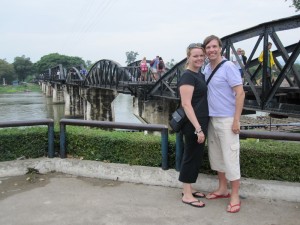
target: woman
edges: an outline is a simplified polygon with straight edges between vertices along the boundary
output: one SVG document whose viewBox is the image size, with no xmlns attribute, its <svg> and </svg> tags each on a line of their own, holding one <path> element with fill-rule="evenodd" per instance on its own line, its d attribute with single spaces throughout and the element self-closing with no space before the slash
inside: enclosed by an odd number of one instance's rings
<svg viewBox="0 0 300 225">
<path fill-rule="evenodd" d="M 182 202 L 191 205 L 191 206 L 200 208 L 206 206 L 203 202 L 198 200 L 197 198 L 205 198 L 204 194 L 193 189 L 191 184 L 196 182 L 202 161 L 206 135 L 207 133 L 208 117 L 207 89 L 204 77 L 204 75 L 199 71 L 204 62 L 205 58 L 204 50 L 202 44 L 196 43 L 198 44 L 190 44 L 187 49 L 187 60 L 186 69 L 181 78 L 178 85 L 181 99 L 181 103 L 189 121 L 183 126 L 182 131 L 184 138 L 184 150 L 179 177 L 179 181 L 183 182 Z"/>
<path fill-rule="evenodd" d="M 148 69 L 146 58 L 147 57 L 143 57 L 143 58 L 140 63 L 141 76 L 139 80 L 140 81 L 146 81 Z"/>
</svg>

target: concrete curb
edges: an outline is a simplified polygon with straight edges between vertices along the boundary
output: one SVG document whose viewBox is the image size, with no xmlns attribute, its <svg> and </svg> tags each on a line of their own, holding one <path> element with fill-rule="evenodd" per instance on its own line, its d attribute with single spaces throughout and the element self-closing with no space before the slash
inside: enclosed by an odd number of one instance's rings
<svg viewBox="0 0 300 225">
<path fill-rule="evenodd" d="M 106 163 L 95 161 L 71 159 L 49 158 L 41 158 L 37 159 L 33 159 L 13 161 L 0 162 L 0 177 L 23 175 L 27 173 L 28 168 L 32 168 L 36 169 L 41 173 L 48 173 L 52 171 L 60 172 L 73 175 L 80 176 L 105 179 L 116 180 L 127 182 L 164 186 L 177 188 L 181 188 L 182 184 L 178 180 L 178 172 L 172 169 L 168 170 L 162 170 L 162 168 L 138 166 L 132 166 L 125 164 Z M 247 197 L 264 198 L 276 200 L 283 200 L 295 202 L 300 202 L 300 183 L 283 182 L 275 181 L 258 180 L 242 178 L 241 181 L 241 188 L 240 192 L 241 196 L 247 198 Z M 207 192 L 214 190 L 218 185 L 216 176 L 212 176 L 203 174 L 199 174 L 198 181 L 194 184 L 194 188 Z"/>
</svg>

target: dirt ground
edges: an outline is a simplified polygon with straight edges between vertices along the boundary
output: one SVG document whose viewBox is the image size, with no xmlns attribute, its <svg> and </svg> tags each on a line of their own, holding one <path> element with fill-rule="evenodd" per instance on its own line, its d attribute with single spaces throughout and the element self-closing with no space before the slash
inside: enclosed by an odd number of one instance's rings
<svg viewBox="0 0 300 225">
<path fill-rule="evenodd" d="M 27 174 L 19 176 L 4 177 L 0 177 L 0 201 L 10 196 L 36 188 L 43 187 L 49 184 L 51 178 L 70 177 L 76 178 L 89 183 L 95 186 L 114 186 L 118 185 L 123 182 L 102 179 L 83 177 L 54 172 L 45 174 L 41 174 L 34 171 Z"/>
<path fill-rule="evenodd" d="M 15 194 L 39 187 L 43 187 L 49 183 L 50 178 L 57 176 L 57 174 L 55 173 L 40 174 L 38 173 L 31 173 L 24 175 L 20 176 L 6 177 L 1 177 L 0 180 L 0 200 L 4 199 Z"/>
</svg>

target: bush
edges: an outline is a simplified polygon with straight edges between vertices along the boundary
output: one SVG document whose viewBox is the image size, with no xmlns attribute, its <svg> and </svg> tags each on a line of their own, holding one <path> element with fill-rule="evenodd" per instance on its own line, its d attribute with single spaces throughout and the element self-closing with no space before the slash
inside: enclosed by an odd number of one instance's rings
<svg viewBox="0 0 300 225">
<path fill-rule="evenodd" d="M 249 177 L 259 179 L 275 180 L 286 181 L 293 181 L 300 182 L 300 144 L 296 142 L 275 141 L 271 140 L 261 140 L 257 143 L 255 139 L 250 139 L 241 141 L 241 171 L 243 177 Z"/>
<path fill-rule="evenodd" d="M 104 161 L 106 162 L 157 167 L 161 167 L 161 137 L 157 135 L 145 135 L 141 132 L 105 131 L 100 129 L 71 126 L 67 126 L 66 133 L 66 147 L 68 157 L 90 160 Z M 262 140 L 258 142 L 254 139 L 248 139 L 246 140 L 241 140 L 241 169 L 242 177 L 247 177 L 256 179 L 275 180 L 295 182 L 300 182 L 300 142 L 288 142 L 268 140 Z M 14 160 L 23 156 L 27 158 L 36 158 L 47 155 L 48 139 L 47 129 L 40 127 L 30 127 L 32 128 L 20 129 L 15 128 L 5 129 L 0 129 L 0 161 Z M 169 168 L 175 168 L 175 134 L 169 135 Z M 203 165 L 200 172 L 207 174 L 216 174 L 210 168 L 208 158 L 207 148 L 206 146 Z M 57 157 L 59 152 L 59 131 L 55 129 L 55 149 Z"/>
<path fill-rule="evenodd" d="M 46 128 L 40 127 L 34 127 L 32 128 L 12 128 L 0 129 L 0 161 L 5 161 L 14 160 L 21 157 L 30 158 L 36 158 L 41 157 L 47 155 L 48 147 L 48 133 Z"/>
</svg>

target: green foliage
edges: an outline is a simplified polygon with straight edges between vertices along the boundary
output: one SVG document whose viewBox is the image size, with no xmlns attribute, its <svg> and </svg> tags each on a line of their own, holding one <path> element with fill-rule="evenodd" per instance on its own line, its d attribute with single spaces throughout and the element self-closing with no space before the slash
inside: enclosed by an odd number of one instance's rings
<svg viewBox="0 0 300 225">
<path fill-rule="evenodd" d="M 40 86 L 36 84 L 27 83 L 26 85 L 12 86 L 11 85 L 7 86 L 0 86 L 0 94 L 8 93 L 12 93 L 28 91 L 37 92 L 41 92 Z"/>
<path fill-rule="evenodd" d="M 29 129 L 23 128 L 4 128 L 0 129 L 0 161 L 14 160 L 21 157 L 30 158 L 36 158 L 41 157 L 46 155 L 48 147 L 48 138 L 47 129 L 44 127 L 34 127 Z"/>
<path fill-rule="evenodd" d="M 300 0 L 292 0 L 292 5 L 289 7 L 293 7 L 297 10 L 294 11 L 298 12 L 300 9 Z M 284 0 L 286 1 L 288 0 Z"/>
<path fill-rule="evenodd" d="M 173 59 L 171 59 L 171 61 L 166 63 L 166 67 L 170 69 L 176 64 L 175 60 Z"/>
<path fill-rule="evenodd" d="M 42 73 L 50 68 L 54 67 L 60 64 L 65 68 L 69 68 L 73 66 L 76 66 L 81 65 L 86 66 L 84 60 L 79 57 L 76 57 L 61 55 L 57 53 L 52 53 L 42 57 L 39 61 L 34 64 L 35 69 L 37 72 L 38 73 Z"/>
<path fill-rule="evenodd" d="M 5 84 L 11 84 L 13 80 L 17 79 L 17 74 L 15 73 L 14 66 L 11 64 L 10 64 L 4 60 L 0 59 L 0 81 L 2 85 L 3 79 L 5 79 Z"/>
<path fill-rule="evenodd" d="M 104 131 L 99 129 L 68 127 L 67 136 L 67 150 L 69 154 L 76 158 L 80 158 L 84 159 L 110 162 L 115 163 L 124 163 L 132 165 L 140 165 L 157 167 L 161 165 L 161 146 L 160 142 L 161 138 L 159 136 L 151 135 L 144 135 L 143 133 L 131 132 L 125 132 L 121 131 L 115 132 Z"/>
<path fill-rule="evenodd" d="M 86 63 L 86 69 L 89 71 L 92 67 L 94 64 L 95 63 L 93 63 L 89 60 L 87 60 Z"/>
<path fill-rule="evenodd" d="M 253 177 L 259 179 L 275 180 L 290 181 L 300 181 L 300 144 L 296 142 L 289 142 L 265 140 L 260 140 L 258 143 L 256 139 L 251 139 L 247 140 L 241 141 L 241 171 L 243 177 Z"/>
<path fill-rule="evenodd" d="M 135 62 L 136 60 L 137 55 L 140 55 L 136 52 L 130 51 L 131 52 L 126 52 L 126 56 L 127 58 L 126 63 L 129 64 Z"/>
<path fill-rule="evenodd" d="M 18 76 L 18 80 L 20 81 L 24 81 L 27 76 L 32 72 L 33 66 L 32 61 L 31 63 L 30 58 L 26 58 L 25 55 L 20 56 L 22 57 L 15 57 L 13 65 L 16 72 Z"/>
<path fill-rule="evenodd" d="M 132 165 L 138 165 L 154 167 L 161 167 L 161 139 L 159 135 L 146 134 L 139 132 L 109 131 L 85 127 L 67 126 L 66 137 L 66 147 L 68 157 L 89 160 L 93 160 L 114 163 L 122 163 Z M 289 142 L 266 140 L 246 139 L 248 140 L 241 140 L 241 153 L 240 153 L 242 177 L 258 179 L 287 181 L 294 182 L 300 182 L 300 142 Z M 9 129 L 0 129 L 0 161 L 13 160 L 20 157 L 35 158 L 46 155 L 47 147 L 47 129 L 44 127 L 31 127 L 33 128 L 19 129 L 15 128 Z M 169 168 L 175 168 L 175 144 L 176 140 L 174 134 L 169 134 L 169 151 L 168 149 Z M 207 174 L 215 174 L 210 168 L 208 157 L 207 147 L 205 147 L 204 161 L 200 172 Z M 55 146 L 56 156 L 59 152 L 59 132 L 57 127 L 55 127 Z"/>
</svg>

